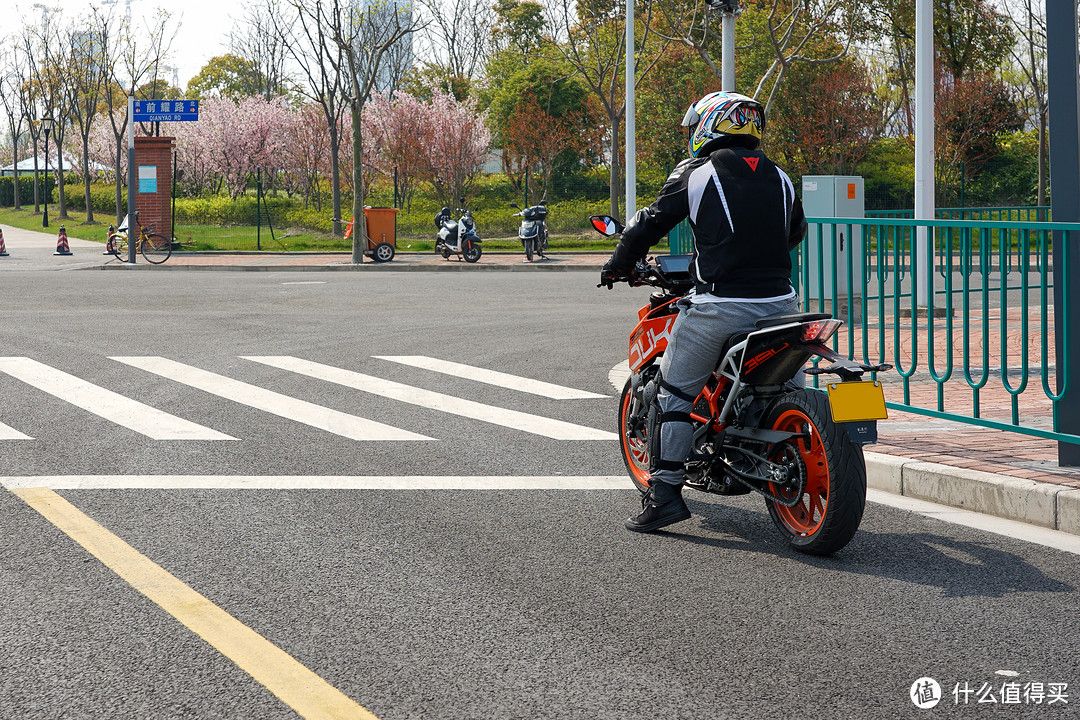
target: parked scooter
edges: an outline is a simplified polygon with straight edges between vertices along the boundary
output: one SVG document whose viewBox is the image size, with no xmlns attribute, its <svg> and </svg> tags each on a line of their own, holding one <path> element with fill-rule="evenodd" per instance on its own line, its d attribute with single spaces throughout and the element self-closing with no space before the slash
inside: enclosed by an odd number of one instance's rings
<svg viewBox="0 0 1080 720">
<path fill-rule="evenodd" d="M 511 216 L 522 218 L 518 233 L 526 254 L 526 262 L 532 262 L 534 254 L 547 260 L 544 252 L 548 247 L 548 232 L 546 221 L 548 211 L 546 207 L 546 198 L 537 205 L 526 208 Z M 516 203 L 511 203 L 510 207 L 518 209 Z"/>
<path fill-rule="evenodd" d="M 476 231 L 476 224 L 468 209 L 458 209 L 459 219 L 453 221 L 449 207 L 443 207 L 439 214 L 435 218 L 435 224 L 439 229 L 436 235 L 435 251 L 442 254 L 443 258 L 448 260 L 452 253 L 464 258 L 465 262 L 474 263 L 478 261 L 482 253 L 481 240 Z"/>
</svg>

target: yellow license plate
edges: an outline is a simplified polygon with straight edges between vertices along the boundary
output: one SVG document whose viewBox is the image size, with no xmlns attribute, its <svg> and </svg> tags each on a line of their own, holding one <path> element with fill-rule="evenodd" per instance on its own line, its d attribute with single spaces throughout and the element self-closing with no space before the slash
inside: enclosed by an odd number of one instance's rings
<svg viewBox="0 0 1080 720">
<path fill-rule="evenodd" d="M 881 381 L 858 381 L 854 382 L 828 383 L 827 390 L 834 422 L 845 422 L 886 419 L 887 413 Z"/>
</svg>

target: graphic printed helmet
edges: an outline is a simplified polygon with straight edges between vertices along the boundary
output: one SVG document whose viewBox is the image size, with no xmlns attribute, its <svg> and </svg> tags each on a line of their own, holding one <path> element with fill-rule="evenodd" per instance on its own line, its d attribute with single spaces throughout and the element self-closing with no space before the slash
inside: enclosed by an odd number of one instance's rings
<svg viewBox="0 0 1080 720">
<path fill-rule="evenodd" d="M 681 125 L 689 129 L 688 149 L 691 158 L 712 152 L 720 146 L 716 141 L 726 138 L 739 137 L 750 140 L 750 148 L 757 148 L 765 129 L 765 115 L 763 106 L 751 98 L 734 92 L 713 92 L 689 106 Z"/>
</svg>

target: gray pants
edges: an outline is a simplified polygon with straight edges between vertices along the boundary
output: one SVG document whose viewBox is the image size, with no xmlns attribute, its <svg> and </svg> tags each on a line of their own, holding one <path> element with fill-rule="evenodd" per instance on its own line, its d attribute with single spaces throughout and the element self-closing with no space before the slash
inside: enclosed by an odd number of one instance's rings
<svg viewBox="0 0 1080 720">
<path fill-rule="evenodd" d="M 661 361 L 661 373 L 664 380 L 679 390 L 683 395 L 694 398 L 699 394 L 721 359 L 721 350 L 730 336 L 739 332 L 753 330 L 755 321 L 763 317 L 800 312 L 798 299 L 794 297 L 787 300 L 765 303 L 728 302 L 692 304 L 687 297 L 679 301 L 680 312 L 673 325 L 666 350 Z M 670 463 L 684 463 L 691 450 L 693 427 L 688 421 L 667 420 L 660 425 L 658 454 L 660 460 Z M 692 401 L 683 399 L 662 386 L 657 396 L 661 413 L 690 413 Z M 674 484 L 683 483 L 682 469 L 656 468 L 651 475 L 654 480 Z"/>
</svg>

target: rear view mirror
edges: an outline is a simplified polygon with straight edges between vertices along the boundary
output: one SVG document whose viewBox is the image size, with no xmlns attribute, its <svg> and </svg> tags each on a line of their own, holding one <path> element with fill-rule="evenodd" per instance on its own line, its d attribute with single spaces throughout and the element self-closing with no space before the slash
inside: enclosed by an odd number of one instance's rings
<svg viewBox="0 0 1080 720">
<path fill-rule="evenodd" d="M 611 236 L 622 233 L 624 226 L 620 221 L 610 216 L 604 215 L 599 216 L 592 216 L 590 220 L 594 228 L 600 233 L 606 236 Z"/>
<path fill-rule="evenodd" d="M 519 209 L 519 207 L 516 203 L 512 202 L 508 206 L 515 209 Z"/>
</svg>

